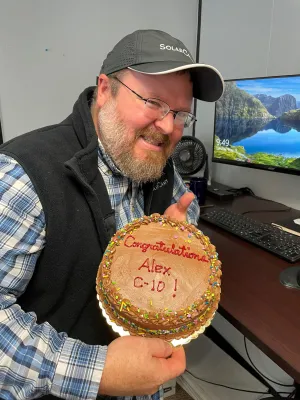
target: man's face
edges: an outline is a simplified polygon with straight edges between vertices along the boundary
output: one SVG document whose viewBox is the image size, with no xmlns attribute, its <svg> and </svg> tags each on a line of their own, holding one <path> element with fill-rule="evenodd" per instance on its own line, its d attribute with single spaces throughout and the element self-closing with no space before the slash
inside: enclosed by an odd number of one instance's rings
<svg viewBox="0 0 300 400">
<path fill-rule="evenodd" d="M 160 177 L 167 161 L 183 133 L 183 127 L 177 126 L 174 122 L 174 117 L 172 113 L 168 114 L 161 120 L 150 118 L 145 111 L 145 102 L 139 98 L 120 83 L 120 87 L 116 96 L 109 96 L 108 100 L 102 105 L 98 115 L 98 128 L 100 139 L 106 151 L 124 175 L 135 181 L 142 182 L 152 181 Z M 188 74 L 171 74 L 160 76 L 152 76 L 129 71 L 121 77 L 121 81 L 144 98 L 154 98 L 162 100 L 169 105 L 172 110 L 191 112 L 192 96 L 192 83 Z"/>
</svg>

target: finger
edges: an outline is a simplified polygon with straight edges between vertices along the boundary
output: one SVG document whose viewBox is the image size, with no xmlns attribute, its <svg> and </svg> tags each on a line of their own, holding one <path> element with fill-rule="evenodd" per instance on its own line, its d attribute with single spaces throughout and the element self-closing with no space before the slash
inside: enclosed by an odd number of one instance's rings
<svg viewBox="0 0 300 400">
<path fill-rule="evenodd" d="M 161 376 L 165 382 L 176 377 L 180 375 L 185 371 L 186 367 L 186 358 L 184 349 L 181 345 L 180 347 L 174 349 L 171 357 L 166 359 L 161 358 L 156 361 L 160 363 L 160 372 Z"/>
<path fill-rule="evenodd" d="M 173 348 L 171 344 L 161 339 L 155 338 L 151 338 L 150 340 L 149 338 L 149 343 L 150 351 L 152 356 L 158 358 L 166 358 L 171 356 L 173 352 Z"/>
<path fill-rule="evenodd" d="M 194 200 L 195 196 L 194 194 L 190 192 L 186 192 L 186 193 L 182 195 L 180 199 L 179 199 L 177 203 L 177 208 L 178 206 L 179 211 L 185 213 L 193 200 Z"/>
</svg>

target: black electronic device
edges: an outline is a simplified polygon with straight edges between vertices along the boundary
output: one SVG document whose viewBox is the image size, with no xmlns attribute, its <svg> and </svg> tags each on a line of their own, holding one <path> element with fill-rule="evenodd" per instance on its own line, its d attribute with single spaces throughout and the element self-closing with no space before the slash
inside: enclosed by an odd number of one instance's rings
<svg viewBox="0 0 300 400">
<path fill-rule="evenodd" d="M 227 209 L 215 207 L 210 211 L 208 211 L 200 215 L 201 219 L 219 227 L 235 235 L 260 247 L 290 262 L 295 262 L 300 260 L 300 239 L 299 237 L 286 232 L 270 224 L 263 223 L 250 218 L 244 215 L 235 213 Z"/>
<path fill-rule="evenodd" d="M 300 96 L 300 75 L 295 76 L 287 76 L 267 77 L 246 79 L 226 80 L 224 94 L 215 104 L 214 143 L 212 161 L 214 162 L 286 173 L 300 175 Z"/>
<path fill-rule="evenodd" d="M 230 191 L 234 188 L 212 181 L 207 187 L 207 196 L 212 197 L 220 201 L 224 201 L 231 200 L 233 199 L 235 195 L 233 191 Z"/>
<path fill-rule="evenodd" d="M 280 282 L 285 286 L 289 288 L 293 288 L 300 289 L 300 266 L 293 266 L 282 271 L 280 275 Z"/>
<path fill-rule="evenodd" d="M 190 177 L 199 172 L 205 165 L 204 177 L 207 178 L 208 176 L 208 170 L 207 153 L 205 148 L 202 142 L 196 138 L 191 136 L 182 136 L 181 140 L 178 142 L 172 155 L 172 158 L 176 168 L 180 175 L 184 178 Z"/>
</svg>

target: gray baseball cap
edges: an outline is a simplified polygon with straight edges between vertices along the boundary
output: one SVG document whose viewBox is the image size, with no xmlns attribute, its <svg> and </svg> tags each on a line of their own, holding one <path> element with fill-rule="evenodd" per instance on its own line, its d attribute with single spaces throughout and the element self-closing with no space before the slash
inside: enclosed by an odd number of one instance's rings
<svg viewBox="0 0 300 400">
<path fill-rule="evenodd" d="M 102 73 L 108 75 L 126 68 L 145 74 L 157 75 L 161 75 L 183 70 L 189 70 L 193 83 L 193 93 L 194 97 L 200 100 L 211 102 L 217 101 L 221 97 L 224 87 L 224 81 L 219 71 L 211 65 L 196 63 L 193 59 L 190 52 L 181 41 L 162 31 L 156 30 L 138 30 L 122 38 L 108 54 L 101 68 L 100 74 Z"/>
</svg>

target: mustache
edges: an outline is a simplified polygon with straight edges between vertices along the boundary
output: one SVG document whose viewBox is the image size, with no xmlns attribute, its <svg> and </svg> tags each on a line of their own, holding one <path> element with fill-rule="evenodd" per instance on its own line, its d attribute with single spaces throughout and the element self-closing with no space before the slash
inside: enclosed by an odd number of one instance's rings
<svg viewBox="0 0 300 400">
<path fill-rule="evenodd" d="M 165 135 L 151 128 L 145 128 L 143 129 L 137 130 L 136 135 L 136 139 L 137 139 L 141 136 L 145 137 L 146 138 L 150 138 L 150 137 L 156 141 L 161 143 L 164 145 L 168 145 L 170 144 L 170 140 L 168 135 Z"/>
</svg>

